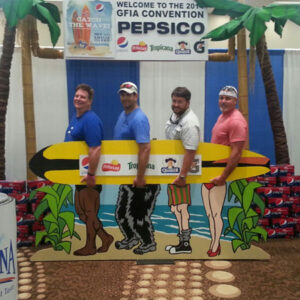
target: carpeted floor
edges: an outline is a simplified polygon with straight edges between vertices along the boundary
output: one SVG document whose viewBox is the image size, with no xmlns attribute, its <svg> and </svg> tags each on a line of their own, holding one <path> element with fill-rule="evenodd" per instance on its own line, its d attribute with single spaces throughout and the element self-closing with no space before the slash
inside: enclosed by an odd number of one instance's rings
<svg viewBox="0 0 300 300">
<path fill-rule="evenodd" d="M 259 246 L 271 255 L 271 259 L 266 261 L 245 260 L 241 261 L 233 261 L 225 268 L 219 268 L 218 272 L 224 280 L 217 282 L 208 275 L 213 271 L 204 260 L 184 261 L 178 261 L 174 264 L 156 265 L 140 265 L 133 261 L 85 261 L 63 262 L 30 262 L 30 258 L 36 250 L 32 248 L 22 248 L 18 250 L 19 276 L 19 299 L 96 300 L 162 299 L 180 300 L 221 299 L 229 298 L 229 288 L 231 287 L 234 292 L 239 291 L 240 295 L 231 299 L 250 299 L 293 300 L 300 299 L 300 238 L 271 240 Z M 224 285 L 226 297 L 217 297 L 212 295 L 211 291 L 217 283 Z"/>
</svg>

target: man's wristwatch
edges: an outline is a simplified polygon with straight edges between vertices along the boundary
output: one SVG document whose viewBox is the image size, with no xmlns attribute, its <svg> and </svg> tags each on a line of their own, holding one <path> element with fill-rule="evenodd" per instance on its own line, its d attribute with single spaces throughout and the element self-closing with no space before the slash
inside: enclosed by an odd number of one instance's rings
<svg viewBox="0 0 300 300">
<path fill-rule="evenodd" d="M 95 175 L 89 172 L 86 174 L 91 177 L 94 177 Z"/>
<path fill-rule="evenodd" d="M 179 175 L 180 180 L 181 179 L 185 179 L 185 176 L 183 175 Z"/>
</svg>

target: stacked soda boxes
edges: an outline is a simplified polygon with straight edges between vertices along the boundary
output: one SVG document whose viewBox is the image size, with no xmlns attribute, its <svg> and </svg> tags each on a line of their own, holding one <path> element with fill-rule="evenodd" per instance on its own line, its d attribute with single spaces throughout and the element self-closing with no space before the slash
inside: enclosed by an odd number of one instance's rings
<svg viewBox="0 0 300 300">
<path fill-rule="evenodd" d="M 256 189 L 256 191 L 264 201 L 266 205 L 263 218 L 260 218 L 259 223 L 262 226 L 267 230 L 269 238 L 290 237 L 296 236 L 300 237 L 300 176 L 295 176 L 294 171 L 294 165 L 272 165 L 269 173 L 264 176 L 260 176 L 251 179 L 264 185 Z M 259 208 L 256 208 L 256 212 L 260 213 Z"/>
<path fill-rule="evenodd" d="M 0 181 L 0 192 L 5 193 L 9 196 L 15 198 L 16 202 L 17 234 L 17 247 L 26 246 L 33 246 L 34 244 L 36 231 L 43 230 L 42 220 L 36 220 L 33 214 L 39 204 L 41 200 L 44 196 L 44 193 L 38 192 L 34 198 L 30 202 L 29 198 L 31 191 L 39 187 L 46 185 L 50 185 L 52 183 L 48 181 Z"/>
</svg>

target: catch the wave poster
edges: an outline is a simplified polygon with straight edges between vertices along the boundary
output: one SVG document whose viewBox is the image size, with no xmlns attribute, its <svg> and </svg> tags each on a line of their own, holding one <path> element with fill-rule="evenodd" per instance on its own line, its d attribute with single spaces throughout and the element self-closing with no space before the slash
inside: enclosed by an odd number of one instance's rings
<svg viewBox="0 0 300 300">
<path fill-rule="evenodd" d="M 114 31 L 113 24 L 114 24 L 112 11 L 113 12 L 112 4 L 110 2 L 98 1 L 69 0 L 64 2 L 65 30 L 65 57 L 72 57 L 84 58 L 91 57 L 105 57 L 110 58 L 114 57 L 114 48 L 112 44 L 114 40 L 113 35 Z"/>
</svg>

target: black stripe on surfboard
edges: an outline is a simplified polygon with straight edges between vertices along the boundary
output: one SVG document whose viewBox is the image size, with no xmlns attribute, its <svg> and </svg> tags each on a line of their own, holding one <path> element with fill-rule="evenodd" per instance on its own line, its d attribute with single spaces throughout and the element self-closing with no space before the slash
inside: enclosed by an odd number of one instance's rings
<svg viewBox="0 0 300 300">
<path fill-rule="evenodd" d="M 50 147 L 51 146 L 48 146 L 36 153 L 29 163 L 29 166 L 33 173 L 42 178 L 47 179 L 45 176 L 45 172 L 49 171 L 66 170 L 79 170 L 79 160 L 77 159 L 49 159 L 45 158 L 43 154 L 46 149 Z"/>
<path fill-rule="evenodd" d="M 202 167 L 208 168 L 211 167 L 226 167 L 226 162 L 218 163 L 214 161 L 202 161 Z M 264 167 L 269 168 L 270 166 L 270 161 L 269 161 L 265 164 L 260 164 L 242 163 L 238 163 L 237 167 Z"/>
</svg>

